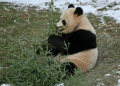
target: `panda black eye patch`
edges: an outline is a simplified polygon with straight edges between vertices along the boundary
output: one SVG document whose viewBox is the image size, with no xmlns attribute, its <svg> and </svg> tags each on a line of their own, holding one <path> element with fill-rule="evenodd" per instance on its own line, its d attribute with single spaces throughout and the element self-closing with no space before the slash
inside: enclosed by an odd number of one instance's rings
<svg viewBox="0 0 120 86">
<path fill-rule="evenodd" d="M 66 21 L 64 20 L 62 20 L 63 25 L 65 26 L 66 25 Z"/>
</svg>

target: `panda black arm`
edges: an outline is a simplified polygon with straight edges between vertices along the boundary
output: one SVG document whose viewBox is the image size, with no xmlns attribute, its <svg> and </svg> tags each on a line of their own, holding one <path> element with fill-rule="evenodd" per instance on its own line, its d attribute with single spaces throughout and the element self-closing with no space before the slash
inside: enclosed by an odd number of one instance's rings
<svg viewBox="0 0 120 86">
<path fill-rule="evenodd" d="M 71 54 L 78 53 L 78 52 L 86 50 L 93 49 L 97 47 L 96 40 L 96 35 L 91 32 L 86 30 L 81 29 L 76 31 L 75 31 L 71 33 L 64 35 L 63 35 L 66 41 L 67 40 L 70 44 L 70 46 L 68 51 L 70 55 Z"/>
<path fill-rule="evenodd" d="M 50 35 L 48 39 L 48 43 L 51 44 L 52 51 L 50 52 L 54 53 L 52 54 L 56 56 L 58 53 L 64 53 L 62 54 L 67 53 L 67 49 L 66 51 L 64 43 L 67 43 L 66 39 L 65 41 L 63 37 L 54 35 Z"/>
</svg>

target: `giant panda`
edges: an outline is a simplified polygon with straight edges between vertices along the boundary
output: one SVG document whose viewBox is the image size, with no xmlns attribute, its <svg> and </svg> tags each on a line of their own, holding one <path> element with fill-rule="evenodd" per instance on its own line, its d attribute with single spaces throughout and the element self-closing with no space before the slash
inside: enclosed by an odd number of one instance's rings
<svg viewBox="0 0 120 86">
<path fill-rule="evenodd" d="M 80 7 L 75 8 L 73 4 L 70 4 L 68 7 L 68 9 L 64 11 L 60 17 L 60 21 L 56 24 L 58 32 L 59 34 L 60 32 L 61 36 L 52 34 L 52 35 L 49 36 L 47 41 L 51 46 L 51 50 L 52 54 L 56 57 L 54 59 L 58 60 L 62 65 L 61 69 L 62 68 L 65 67 L 65 69 L 67 72 L 68 73 L 72 73 L 73 75 L 74 69 L 81 70 L 82 72 L 86 72 L 88 70 L 93 68 L 96 62 L 98 56 L 98 52 L 96 40 L 96 33 L 93 27 L 86 16 L 83 13 L 83 9 Z M 69 64 L 64 66 L 65 63 L 69 63 Z M 67 50 L 66 48 L 67 45 Z"/>
</svg>

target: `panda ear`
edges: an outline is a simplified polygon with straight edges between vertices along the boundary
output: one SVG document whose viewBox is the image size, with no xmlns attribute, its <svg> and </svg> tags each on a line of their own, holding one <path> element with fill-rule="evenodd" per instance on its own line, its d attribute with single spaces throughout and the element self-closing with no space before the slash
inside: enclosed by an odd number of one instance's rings
<svg viewBox="0 0 120 86">
<path fill-rule="evenodd" d="M 77 14 L 79 16 L 83 14 L 83 9 L 81 7 L 77 7 L 74 13 L 75 14 Z"/>
<path fill-rule="evenodd" d="M 67 7 L 70 8 L 75 8 L 73 4 L 71 4 Z"/>
</svg>

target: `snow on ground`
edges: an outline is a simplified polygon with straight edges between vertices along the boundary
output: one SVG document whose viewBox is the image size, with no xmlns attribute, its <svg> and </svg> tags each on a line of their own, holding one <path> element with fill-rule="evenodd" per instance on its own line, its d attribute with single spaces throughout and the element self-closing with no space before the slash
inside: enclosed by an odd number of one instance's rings
<svg viewBox="0 0 120 86">
<path fill-rule="evenodd" d="M 77 6 L 81 6 L 83 9 L 85 13 L 92 13 L 96 15 L 102 15 L 102 17 L 107 16 L 113 17 L 115 19 L 120 23 L 120 0 L 52 0 L 54 1 L 54 5 L 56 8 L 60 8 L 61 11 L 63 11 L 68 8 L 66 7 L 71 3 L 75 5 L 77 8 Z M 37 10 L 43 9 L 47 9 L 49 8 L 49 4 L 51 0 L 18 0 L 20 1 L 16 0 L 0 0 L 0 1 L 13 2 L 17 4 L 20 4 L 21 3 L 29 5 L 29 4 L 38 6 L 38 9 Z M 99 11 L 97 10 L 102 8 L 106 8 L 108 10 Z"/>
<path fill-rule="evenodd" d="M 0 86 L 11 86 L 8 84 L 3 84 Z"/>
<path fill-rule="evenodd" d="M 79 6 L 83 8 L 85 14 L 86 13 L 92 13 L 96 15 L 102 16 L 101 18 L 101 19 L 104 23 L 104 21 L 102 17 L 107 16 L 113 17 L 113 18 L 117 20 L 118 23 L 120 23 L 120 0 L 53 0 L 54 2 L 54 4 L 55 8 L 59 8 L 61 10 L 59 11 L 64 11 L 70 3 L 74 4 L 76 7 Z M 1 3 L 1 1 L 6 2 L 12 2 L 16 4 L 27 5 L 33 6 L 34 5 L 38 6 L 39 7 L 35 10 L 45 9 L 49 9 L 49 5 L 51 0 L 0 0 Z M 0 86 L 11 86 L 8 84 L 3 84 Z M 119 78 L 118 83 L 116 86 L 120 86 L 120 80 Z M 103 8 L 108 9 L 106 10 L 103 9 L 102 11 L 99 10 L 98 12 L 98 9 L 102 9 Z M 4 10 L 5 8 L 8 12 L 10 10 L 8 9 L 4 6 Z M 62 84 L 58 84 L 58 86 L 64 86 L 64 84 L 60 85 Z M 109 74 L 105 75 L 108 76 L 108 75 Z"/>
<path fill-rule="evenodd" d="M 120 79 L 118 79 L 118 81 L 117 85 L 114 86 L 120 86 Z"/>
</svg>

